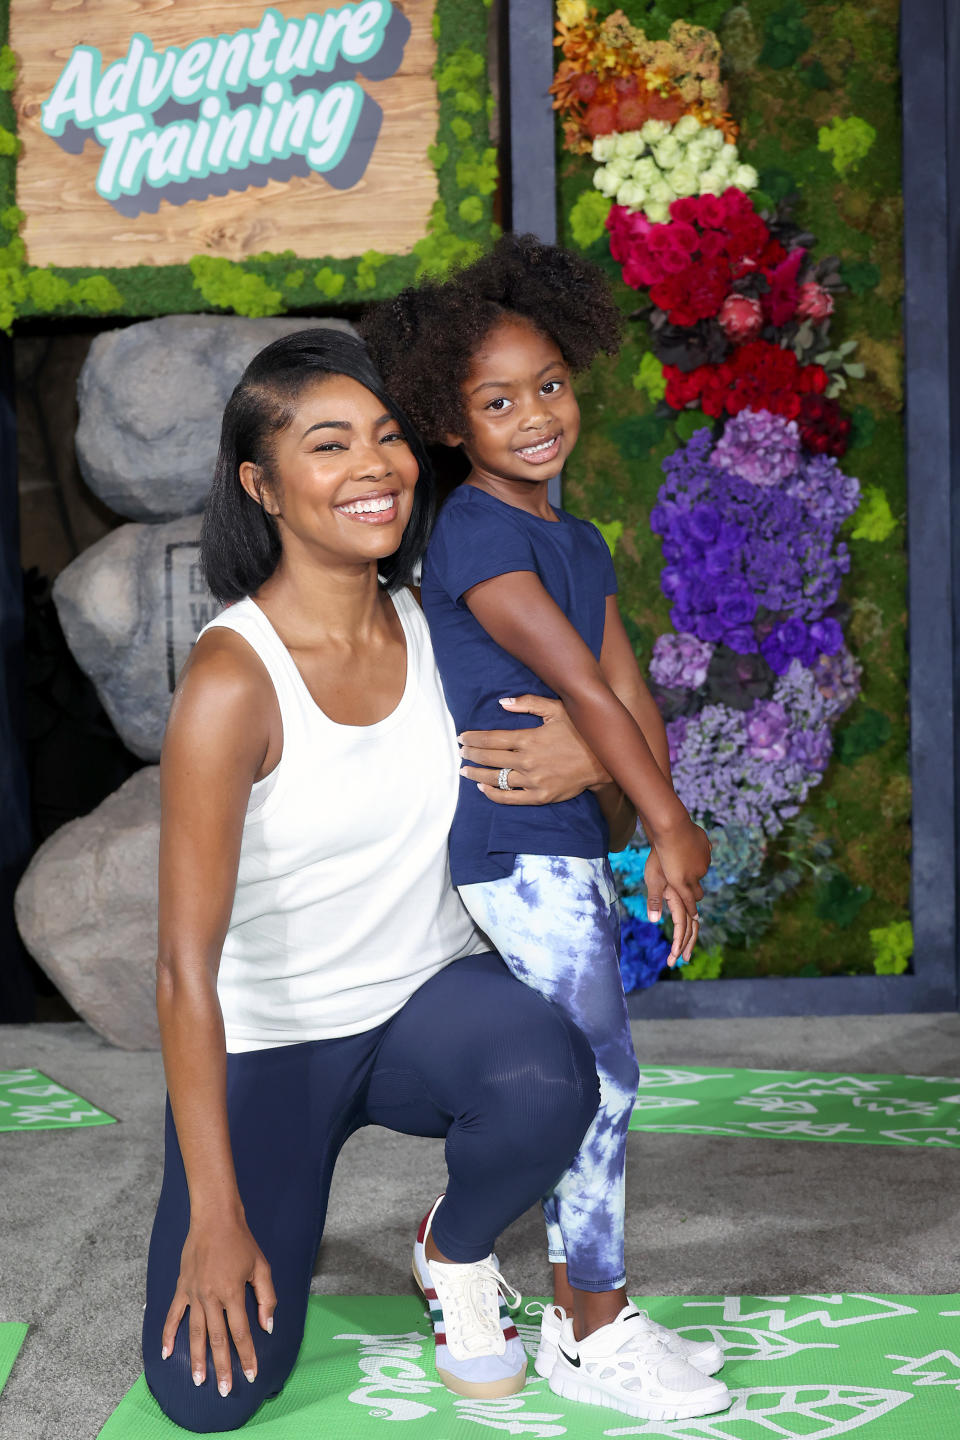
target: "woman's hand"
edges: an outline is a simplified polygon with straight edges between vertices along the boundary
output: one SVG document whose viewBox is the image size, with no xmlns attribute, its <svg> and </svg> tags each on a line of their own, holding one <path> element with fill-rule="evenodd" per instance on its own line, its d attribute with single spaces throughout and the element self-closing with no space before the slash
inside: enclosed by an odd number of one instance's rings
<svg viewBox="0 0 960 1440">
<path fill-rule="evenodd" d="M 492 731 L 470 731 L 460 736 L 463 765 L 460 774 L 477 782 L 482 793 L 497 804 L 516 805 L 544 805 L 572 798 L 586 790 L 609 783 L 610 778 L 579 734 L 560 701 L 540 696 L 526 695 L 500 702 L 511 713 L 534 714 L 544 722 L 537 727 Z M 497 785 L 497 773 L 503 768 L 508 769 L 509 790 L 501 790 Z"/>
<path fill-rule="evenodd" d="M 258 1303 L 258 1317 L 261 1329 L 272 1334 L 276 1298 L 269 1265 L 243 1219 L 224 1220 L 220 1217 L 204 1223 L 192 1222 L 182 1251 L 180 1279 L 164 1325 L 161 1352 L 164 1359 L 172 1353 L 177 1331 L 186 1309 L 190 1308 L 189 1329 L 191 1369 L 195 1385 L 202 1384 L 206 1376 L 206 1346 L 209 1339 L 220 1394 L 226 1396 L 233 1386 L 229 1336 L 233 1339 L 245 1377 L 252 1384 L 257 1375 L 257 1360 L 246 1313 L 245 1286 L 250 1282 Z"/>
</svg>

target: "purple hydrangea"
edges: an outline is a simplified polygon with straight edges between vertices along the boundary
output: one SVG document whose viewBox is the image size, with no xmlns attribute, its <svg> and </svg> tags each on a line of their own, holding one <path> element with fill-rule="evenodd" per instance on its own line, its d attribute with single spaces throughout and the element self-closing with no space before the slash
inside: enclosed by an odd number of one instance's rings
<svg viewBox="0 0 960 1440">
<path fill-rule="evenodd" d="M 775 701 L 756 702 L 748 714 L 746 729 L 747 742 L 746 752 L 751 758 L 767 761 L 779 761 L 786 758 L 790 747 L 789 724 L 787 714 L 782 705 Z"/>
<path fill-rule="evenodd" d="M 767 487 L 779 484 L 795 473 L 801 462 L 800 436 L 796 423 L 762 410 L 744 410 L 727 422 L 722 437 L 714 449 L 713 463 L 754 485 Z"/>
<path fill-rule="evenodd" d="M 824 455 L 815 455 L 805 460 L 786 485 L 786 493 L 799 500 L 810 514 L 836 531 L 846 518 L 853 514 L 860 502 L 860 485 L 858 480 L 843 473 L 835 457 Z"/>
<path fill-rule="evenodd" d="M 834 653 L 820 654 L 813 668 L 813 679 L 826 704 L 826 717 L 832 721 L 848 709 L 860 693 L 861 685 L 862 667 L 846 647 L 842 646 Z"/>
<path fill-rule="evenodd" d="M 715 646 L 687 633 L 660 635 L 655 642 L 648 672 L 655 683 L 665 688 L 695 690 L 704 683 Z"/>
</svg>

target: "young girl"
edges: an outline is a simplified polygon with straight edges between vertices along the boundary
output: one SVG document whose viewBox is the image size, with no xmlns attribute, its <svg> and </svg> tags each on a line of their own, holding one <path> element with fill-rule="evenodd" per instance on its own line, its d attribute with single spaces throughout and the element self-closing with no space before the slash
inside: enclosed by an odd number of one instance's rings
<svg viewBox="0 0 960 1440">
<path fill-rule="evenodd" d="M 598 795 L 588 793 L 538 809 L 499 793 L 511 790 L 510 732 L 499 749 L 473 748 L 470 731 L 536 723 L 535 717 L 508 714 L 512 696 L 546 690 L 563 700 L 572 720 L 622 793 L 611 827 L 622 844 L 640 816 L 653 847 L 647 878 L 652 914 L 667 903 L 675 923 L 671 960 L 690 955 L 696 936 L 699 881 L 709 865 L 709 843 L 672 790 L 665 728 L 640 674 L 616 605 L 616 581 L 607 545 L 594 526 L 548 504 L 546 480 L 560 472 L 578 437 L 579 412 L 570 376 L 619 343 L 620 316 L 600 274 L 576 256 L 528 237 L 505 236 L 491 253 L 447 282 L 409 290 L 367 318 L 364 336 L 386 381 L 430 443 L 463 447 L 471 472 L 441 510 L 424 562 L 422 598 L 445 691 L 467 760 L 450 842 L 452 876 L 468 909 L 515 975 L 561 1007 L 592 1043 L 601 1085 L 601 1106 L 572 1165 L 543 1200 L 557 1303 L 545 1311 L 537 1367 L 557 1394 L 655 1420 L 690 1418 L 724 1410 L 732 1396 L 712 1375 L 723 1365 L 718 1346 L 694 1344 L 653 1323 L 626 1298 L 623 1247 L 625 1143 L 639 1078 L 618 966 L 619 922 L 615 892 L 606 857 L 611 838 Z"/>
</svg>

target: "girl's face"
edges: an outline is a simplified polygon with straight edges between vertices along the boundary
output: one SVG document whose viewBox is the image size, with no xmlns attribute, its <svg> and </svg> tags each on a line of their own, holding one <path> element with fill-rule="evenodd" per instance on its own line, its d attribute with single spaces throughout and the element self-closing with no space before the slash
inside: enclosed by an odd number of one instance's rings
<svg viewBox="0 0 960 1440">
<path fill-rule="evenodd" d="M 256 466 L 245 461 L 238 472 L 245 489 L 275 516 L 286 556 L 298 550 L 319 554 L 328 563 L 368 563 L 392 554 L 398 547 L 411 514 L 419 467 L 398 424 L 379 399 L 357 381 L 341 375 L 318 379 L 301 393 L 291 422 L 274 438 L 272 471 L 264 484 Z"/>
<path fill-rule="evenodd" d="M 504 319 L 489 332 L 473 359 L 462 393 L 469 432 L 464 436 L 448 436 L 448 444 L 463 444 L 477 476 L 503 480 L 530 482 L 544 481 L 558 473 L 574 446 L 579 432 L 580 412 L 570 381 L 569 370 L 556 343 L 520 317 Z"/>
</svg>

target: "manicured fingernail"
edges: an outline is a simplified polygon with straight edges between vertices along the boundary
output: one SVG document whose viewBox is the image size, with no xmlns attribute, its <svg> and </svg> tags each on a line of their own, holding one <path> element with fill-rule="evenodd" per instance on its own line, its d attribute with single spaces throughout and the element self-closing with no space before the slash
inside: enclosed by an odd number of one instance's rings
<svg viewBox="0 0 960 1440">
<path fill-rule="evenodd" d="M 229 1394 L 230 1388 L 230 1382 L 225 1379 L 218 1382 L 218 1389 L 221 1396 L 225 1397 Z"/>
<path fill-rule="evenodd" d="M 256 1376 L 256 1372 L 252 1369 L 245 1369 L 244 1372 L 245 1377 L 250 1384 L 254 1383 Z"/>
<path fill-rule="evenodd" d="M 512 705 L 516 702 L 515 698 L 502 698 L 499 700 L 499 704 L 507 706 Z"/>
<path fill-rule="evenodd" d="M 170 1351 L 164 1343 L 161 1350 L 161 1358 L 165 1360 L 170 1355 Z"/>
<path fill-rule="evenodd" d="M 204 1379 L 204 1374 L 198 1370 L 193 1372 L 193 1379 L 195 1386 L 202 1386 Z"/>
<path fill-rule="evenodd" d="M 268 1334 L 273 1334 L 274 1321 L 272 1316 L 267 1319 L 266 1326 L 266 1330 Z"/>
</svg>

